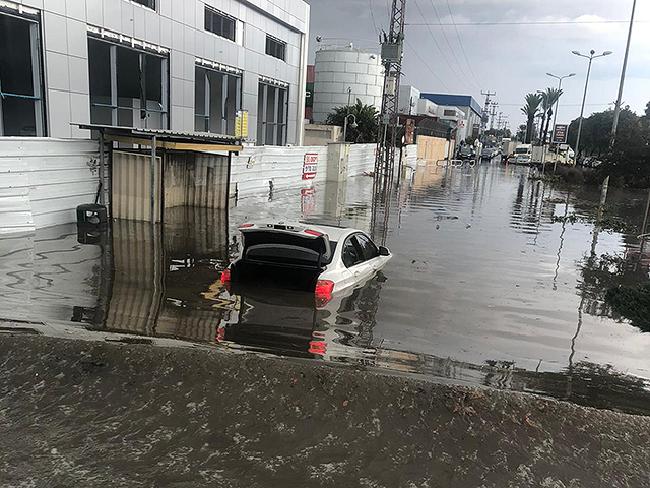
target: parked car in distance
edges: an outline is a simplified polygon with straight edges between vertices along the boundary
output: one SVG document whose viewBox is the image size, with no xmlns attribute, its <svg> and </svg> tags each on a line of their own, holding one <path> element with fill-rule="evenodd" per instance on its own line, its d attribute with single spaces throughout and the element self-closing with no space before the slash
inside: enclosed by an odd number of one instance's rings
<svg viewBox="0 0 650 488">
<path fill-rule="evenodd" d="M 484 159 L 491 159 L 495 157 L 496 153 L 496 152 L 495 148 L 491 147 L 486 147 L 482 149 L 481 154 L 481 158 Z"/>
<path fill-rule="evenodd" d="M 530 165 L 531 163 L 531 155 L 527 154 L 520 154 L 515 156 L 514 160 L 514 164 L 521 165 Z"/>
<path fill-rule="evenodd" d="M 323 306 L 333 299 L 334 294 L 365 282 L 386 265 L 392 256 L 389 250 L 382 246 L 377 246 L 367 234 L 357 229 L 328 226 L 317 226 L 279 222 L 275 223 L 244 223 L 239 228 L 242 235 L 239 257 L 221 274 L 221 281 L 226 285 L 253 283 L 257 286 L 265 286 L 292 290 L 313 292 L 318 306 Z"/>
<path fill-rule="evenodd" d="M 582 160 L 582 166 L 588 168 L 595 168 L 601 165 L 602 163 L 603 162 L 594 157 L 587 157 Z"/>
</svg>

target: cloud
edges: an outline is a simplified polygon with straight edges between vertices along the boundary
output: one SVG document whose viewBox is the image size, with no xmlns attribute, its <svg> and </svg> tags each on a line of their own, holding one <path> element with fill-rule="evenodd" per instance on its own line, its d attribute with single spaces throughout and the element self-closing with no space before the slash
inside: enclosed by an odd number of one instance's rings
<svg viewBox="0 0 650 488">
<path fill-rule="evenodd" d="M 592 23 L 604 20 L 624 20 L 629 17 L 633 0 L 545 0 L 426 0 L 407 0 L 407 44 L 404 62 L 405 83 L 412 84 L 424 91 L 436 91 L 471 94 L 482 103 L 481 89 L 497 90 L 502 111 L 510 116 L 511 127 L 516 127 L 522 119 L 519 110 L 526 93 L 554 85 L 555 81 L 544 74 L 549 71 L 560 74 L 575 72 L 577 76 L 565 82 L 566 95 L 560 117 L 567 121 L 578 116 L 586 71 L 586 61 L 571 54 L 573 49 L 585 52 L 611 50 L 614 54 L 594 62 L 587 110 L 601 110 L 616 98 L 627 36 L 627 23 Z M 378 49 L 375 26 L 387 28 L 389 0 L 308 0 L 312 7 L 311 34 L 352 40 L 362 47 Z M 624 100 L 639 112 L 650 99 L 650 92 L 647 87 L 650 76 L 650 37 L 646 32 L 650 25 L 650 2 L 638 2 L 636 28 L 631 50 Z M 489 22 L 510 22 L 512 25 L 413 25 L 425 23 L 452 23 L 452 19 L 458 24 Z M 553 25 L 526 25 L 521 22 L 553 21 L 592 22 L 588 23 Z M 312 57 L 316 47 L 312 44 Z"/>
</svg>

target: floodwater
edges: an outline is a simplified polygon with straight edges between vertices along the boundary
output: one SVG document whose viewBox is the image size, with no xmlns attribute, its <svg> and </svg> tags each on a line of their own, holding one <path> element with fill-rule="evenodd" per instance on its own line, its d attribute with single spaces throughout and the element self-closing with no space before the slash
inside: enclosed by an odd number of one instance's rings
<svg viewBox="0 0 650 488">
<path fill-rule="evenodd" d="M 358 176 L 340 185 L 334 183 L 233 201 L 228 212 L 183 208 L 167 210 L 163 227 L 134 222 L 114 222 L 110 234 L 98 237 L 79 235 L 74 224 L 0 239 L 0 318 L 7 321 L 65 324 L 111 333 L 170 338 L 216 347 L 373 367 L 400 373 L 422 375 L 436 380 L 533 392 L 590 406 L 650 414 L 650 335 L 618 316 L 604 300 L 608 287 L 648 282 L 650 248 L 637 240 L 645 206 L 645 194 L 610 190 L 604 228 L 595 225 L 599 190 L 560 188 L 529 178 L 529 168 L 505 167 L 496 163 L 449 169 L 427 164 L 407 173 L 385 207 L 372 209 L 372 178 Z M 252 220 L 300 220 L 373 230 L 375 239 L 389 247 L 395 257 L 377 277 L 317 310 L 310 295 L 254 289 L 231 295 L 219 282 L 220 270 L 237 255 L 239 223 Z"/>
</svg>

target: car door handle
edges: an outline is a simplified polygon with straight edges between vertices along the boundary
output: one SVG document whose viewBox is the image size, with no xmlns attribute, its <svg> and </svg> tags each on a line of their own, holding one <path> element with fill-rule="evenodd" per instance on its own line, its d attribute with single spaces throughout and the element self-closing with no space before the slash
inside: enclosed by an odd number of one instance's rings
<svg viewBox="0 0 650 488">
<path fill-rule="evenodd" d="M 359 271 L 355 271 L 353 274 L 354 277 L 356 277 L 360 276 L 361 272 Z"/>
</svg>

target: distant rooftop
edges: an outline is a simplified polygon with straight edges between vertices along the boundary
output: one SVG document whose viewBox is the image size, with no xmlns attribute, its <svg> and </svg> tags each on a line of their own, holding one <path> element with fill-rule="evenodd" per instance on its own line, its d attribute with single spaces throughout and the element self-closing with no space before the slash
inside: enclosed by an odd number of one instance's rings
<svg viewBox="0 0 650 488">
<path fill-rule="evenodd" d="M 427 99 L 439 105 L 447 106 L 466 107 L 470 107 L 479 117 L 482 113 L 482 107 L 472 96 L 466 95 L 437 94 L 435 93 L 421 93 L 420 99 Z"/>
</svg>

